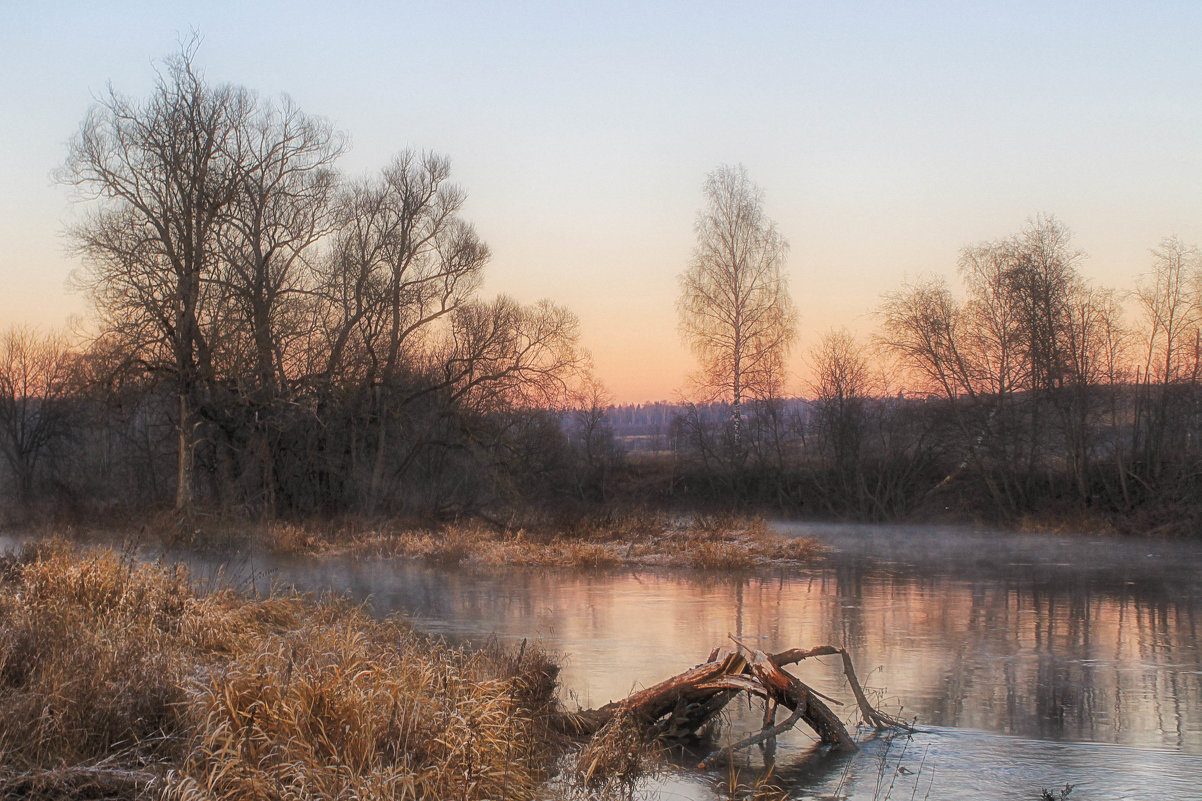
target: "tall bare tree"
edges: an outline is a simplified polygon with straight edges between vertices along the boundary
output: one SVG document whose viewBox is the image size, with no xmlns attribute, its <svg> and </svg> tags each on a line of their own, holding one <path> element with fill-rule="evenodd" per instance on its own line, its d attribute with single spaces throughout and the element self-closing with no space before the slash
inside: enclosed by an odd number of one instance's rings
<svg viewBox="0 0 1202 801">
<path fill-rule="evenodd" d="M 234 195 L 222 212 L 217 233 L 220 260 L 215 278 L 215 293 L 221 298 L 225 384 L 235 390 L 236 397 L 224 401 L 214 415 L 224 434 L 224 446 L 233 450 L 250 476 L 266 514 L 275 514 L 275 447 L 287 402 L 283 386 L 308 372 L 308 349 L 313 345 L 312 328 L 315 251 L 317 243 L 334 228 L 333 197 L 338 186 L 333 164 L 342 151 L 343 138 L 325 121 L 304 114 L 286 97 L 276 100 L 258 100 L 244 124 L 233 129 L 229 159 L 236 167 Z"/>
<path fill-rule="evenodd" d="M 1153 270 L 1139 281 L 1134 295 L 1142 317 L 1143 363 L 1139 369 L 1141 374 L 1139 403 L 1136 408 L 1133 449 L 1141 453 L 1145 469 L 1153 480 L 1160 477 L 1166 458 L 1166 443 L 1177 406 L 1190 403 L 1190 392 L 1202 374 L 1202 257 L 1197 248 L 1186 244 L 1176 237 L 1165 238 L 1153 252 Z"/>
<path fill-rule="evenodd" d="M 1167 237 L 1153 251 L 1153 270 L 1139 281 L 1134 295 L 1143 318 L 1144 362 L 1141 369 L 1145 379 L 1165 384 L 1196 378 L 1199 369 L 1196 342 L 1198 329 L 1202 326 L 1202 257 L 1197 248 L 1186 244 L 1176 237 Z"/>
<path fill-rule="evenodd" d="M 785 360 L 796 338 L 797 317 L 782 270 L 789 246 L 763 211 L 763 191 L 749 179 L 744 167 L 721 166 L 707 177 L 703 191 L 706 203 L 695 223 L 697 241 L 689 267 L 679 277 L 681 294 L 677 302 L 681 335 L 702 363 L 695 380 L 708 399 L 731 402 L 735 445 L 741 445 L 744 400 L 771 396 L 783 380 Z"/>
<path fill-rule="evenodd" d="M 1030 388 L 1037 391 L 1050 391 L 1064 386 L 1069 375 L 1068 336 L 1074 298 L 1084 289 L 1077 267 L 1085 254 L 1072 248 L 1070 230 L 1053 216 L 1040 214 L 1030 221 L 1019 234 L 1004 243 L 1007 253 L 1006 279 L 1027 363 Z"/>
<path fill-rule="evenodd" d="M 214 370 L 210 333 L 205 327 L 209 286 L 217 271 L 216 234 L 224 212 L 238 194 L 239 169 L 229 156 L 236 150 L 234 139 L 251 110 L 252 100 L 244 90 L 228 86 L 210 87 L 194 67 L 196 41 L 165 62 L 150 98 L 140 105 L 111 89 L 91 108 L 72 143 L 62 178 L 96 201 L 92 215 L 72 233 L 89 266 L 88 278 L 109 329 L 125 334 L 130 348 L 173 375 L 178 404 L 178 451 L 177 508 L 188 508 L 193 500 L 193 466 L 199 420 L 196 412 Z"/>
<path fill-rule="evenodd" d="M 406 151 L 397 156 L 378 181 L 353 186 L 342 201 L 341 222 L 336 233 L 333 257 L 326 263 L 325 292 L 334 307 L 327 370 L 329 377 L 355 375 L 374 392 L 374 454 L 367 492 L 369 508 L 379 502 L 396 414 L 411 400 L 413 377 L 422 369 L 426 351 L 434 345 L 439 322 L 473 299 L 490 252 L 460 213 L 466 194 L 450 181 L 450 161 L 436 154 Z"/>
<path fill-rule="evenodd" d="M 305 320 L 293 301 L 308 295 L 313 283 L 311 275 L 314 245 L 334 227 L 332 199 L 338 186 L 333 164 L 342 151 L 343 139 L 327 122 L 302 113 L 288 98 L 259 101 L 245 124 L 233 129 L 228 157 L 236 169 L 234 194 L 223 210 L 218 231 L 220 271 L 217 277 L 223 296 L 230 301 L 235 325 L 246 336 L 251 358 L 238 370 L 256 383 L 253 392 L 261 398 L 274 398 L 283 379 L 292 343 L 301 339 Z"/>
<path fill-rule="evenodd" d="M 221 467 L 215 491 L 224 495 L 236 468 L 230 465 L 252 452 L 271 507 L 272 457 L 267 437 L 289 361 L 298 361 L 292 343 L 308 345 L 314 314 L 312 264 L 314 247 L 332 226 L 331 202 L 337 184 L 333 167 L 343 141 L 328 123 L 305 115 L 288 99 L 266 100 L 239 86 L 209 84 L 195 66 L 196 39 L 161 66 L 154 90 L 143 103 L 133 101 L 110 89 L 90 110 L 73 142 L 61 177 L 93 202 L 90 215 L 72 233 L 88 267 L 82 281 L 94 295 L 104 336 L 121 341 L 130 358 L 171 381 L 177 404 L 178 450 L 176 508 L 185 509 L 194 502 L 196 455 L 203 446 Z"/>
</svg>

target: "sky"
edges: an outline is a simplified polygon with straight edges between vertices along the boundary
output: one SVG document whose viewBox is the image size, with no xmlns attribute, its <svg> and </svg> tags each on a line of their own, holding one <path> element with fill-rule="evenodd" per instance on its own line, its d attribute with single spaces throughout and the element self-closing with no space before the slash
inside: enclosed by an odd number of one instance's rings
<svg viewBox="0 0 1202 801">
<path fill-rule="evenodd" d="M 1072 230 L 1086 277 L 1125 290 L 1150 266 L 1150 250 L 1166 235 L 1202 243 L 1202 2 L 733 3 L 727 2 L 462 3 L 78 2 L 0 0 L 0 326 L 87 327 L 88 298 L 72 289 L 71 274 L 81 266 L 62 233 L 81 209 L 53 176 L 89 106 L 108 84 L 134 98 L 149 95 L 156 63 L 196 29 L 203 40 L 196 60 L 210 82 L 240 84 L 265 95 L 289 94 L 305 112 L 327 118 L 351 140 L 339 168 L 351 178 L 372 175 L 407 146 L 449 155 L 455 180 L 468 192 L 464 211 L 493 251 L 484 290 L 531 302 L 546 296 L 576 312 L 598 376 L 618 402 L 675 399 L 695 365 L 676 328 L 677 277 L 688 265 L 705 176 L 721 164 L 742 164 L 764 192 L 764 209 L 791 245 L 786 271 L 801 320 L 790 389 L 805 394 L 806 356 L 832 326 L 869 336 L 880 295 L 928 272 L 954 278 L 958 251 L 968 244 L 1012 235 L 1037 213 L 1052 213 Z"/>
</svg>

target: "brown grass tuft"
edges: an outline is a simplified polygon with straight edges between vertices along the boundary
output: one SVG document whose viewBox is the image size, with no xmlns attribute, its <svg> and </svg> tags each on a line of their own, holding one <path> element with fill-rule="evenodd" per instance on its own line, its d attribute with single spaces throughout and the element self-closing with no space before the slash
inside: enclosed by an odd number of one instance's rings
<svg viewBox="0 0 1202 801">
<path fill-rule="evenodd" d="M 483 655 L 427 641 L 395 622 L 374 623 L 354 609 L 285 636 L 268 638 L 189 690 L 189 716 L 193 731 L 193 746 L 182 769 L 171 775 L 169 798 L 239 799 L 248 797 L 291 798 L 530 798 L 543 778 L 543 759 L 532 711 L 515 677 L 497 677 Z"/>
<path fill-rule="evenodd" d="M 309 798 L 533 798 L 545 776 L 548 716 L 555 714 L 555 666 L 536 648 L 456 648 L 418 635 L 399 620 L 375 621 L 360 609 L 335 598 L 315 601 L 293 596 L 249 601 L 230 592 L 198 595 L 184 568 L 139 563 L 109 551 L 79 553 L 59 543 L 0 559 L 0 798 L 131 797 L 159 792 L 176 799 Z"/>
</svg>

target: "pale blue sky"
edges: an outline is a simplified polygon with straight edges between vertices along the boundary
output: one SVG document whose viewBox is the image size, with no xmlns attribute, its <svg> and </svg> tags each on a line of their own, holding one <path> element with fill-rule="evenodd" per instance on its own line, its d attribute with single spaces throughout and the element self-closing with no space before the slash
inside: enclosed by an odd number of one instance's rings
<svg viewBox="0 0 1202 801">
<path fill-rule="evenodd" d="M 766 210 L 792 244 L 789 272 L 802 319 L 800 356 L 834 323 L 866 331 L 879 294 L 926 270 L 951 274 L 961 245 L 1012 233 L 1036 212 L 1053 212 L 1075 232 L 1076 244 L 1090 255 L 1084 271 L 1100 283 L 1127 288 L 1148 265 L 1148 250 L 1169 233 L 1202 242 L 1202 3 L 544 3 L 168 3 L 0 2 L 0 327 L 16 322 L 53 326 L 86 309 L 85 299 L 65 289 L 73 262 L 59 232 L 73 214 L 69 192 L 49 179 L 87 107 L 108 81 L 130 96 L 144 97 L 153 82 L 152 65 L 194 27 L 205 37 L 198 59 L 210 80 L 236 82 L 268 95 L 287 91 L 310 113 L 325 116 L 350 135 L 352 147 L 341 167 L 353 176 L 376 170 L 404 146 L 435 149 L 452 157 L 456 178 L 469 193 L 467 212 L 495 252 L 486 290 L 510 292 L 526 302 L 548 295 L 578 312 L 600 376 L 623 401 L 673 396 L 690 364 L 675 328 L 676 276 L 688 261 L 702 180 L 718 164 L 742 162 L 766 193 Z"/>
</svg>

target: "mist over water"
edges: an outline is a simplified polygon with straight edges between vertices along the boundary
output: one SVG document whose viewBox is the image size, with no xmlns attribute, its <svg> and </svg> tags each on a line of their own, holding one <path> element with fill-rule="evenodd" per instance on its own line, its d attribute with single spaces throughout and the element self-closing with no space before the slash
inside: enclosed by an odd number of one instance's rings
<svg viewBox="0 0 1202 801">
<path fill-rule="evenodd" d="M 917 721 L 921 732 L 909 738 L 873 739 L 853 758 L 824 752 L 804 730 L 780 738 L 773 777 L 799 797 L 904 798 L 916 797 L 1037 798 L 1040 788 L 1077 784 L 1074 798 L 1202 798 L 1202 658 L 1198 625 L 1202 614 L 1202 546 L 1190 543 L 1077 536 L 1024 535 L 965 529 L 777 524 L 784 533 L 815 535 L 832 549 L 813 567 L 785 574 L 719 575 L 677 571 L 492 573 L 427 568 L 390 560 L 249 558 L 229 569 L 264 586 L 270 581 L 308 590 L 346 592 L 380 612 L 412 614 L 420 628 L 455 638 L 531 638 L 564 655 L 562 683 L 568 702 L 595 707 L 696 664 L 730 635 L 768 651 L 827 644 L 848 647 L 862 679 L 887 710 Z M 688 770 L 701 755 L 684 754 L 679 774 L 644 783 L 647 798 L 712 798 L 730 779 L 725 768 L 708 775 Z M 835 659 L 797 665 L 799 677 L 827 695 L 850 700 Z M 758 729 L 761 710 L 734 703 L 719 744 Z M 735 760 L 747 782 L 765 771 L 764 755 L 754 748 Z"/>
</svg>

